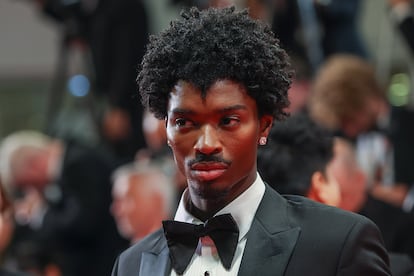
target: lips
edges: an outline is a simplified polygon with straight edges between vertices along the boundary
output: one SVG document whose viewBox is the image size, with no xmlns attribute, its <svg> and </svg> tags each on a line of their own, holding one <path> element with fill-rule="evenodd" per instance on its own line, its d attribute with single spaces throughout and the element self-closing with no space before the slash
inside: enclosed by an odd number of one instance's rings
<svg viewBox="0 0 414 276">
<path fill-rule="evenodd" d="M 228 164 L 217 162 L 198 162 L 200 163 L 196 163 L 191 166 L 191 171 L 194 177 L 201 181 L 211 181 L 218 178 L 225 173 L 225 172 L 228 168 Z"/>
</svg>

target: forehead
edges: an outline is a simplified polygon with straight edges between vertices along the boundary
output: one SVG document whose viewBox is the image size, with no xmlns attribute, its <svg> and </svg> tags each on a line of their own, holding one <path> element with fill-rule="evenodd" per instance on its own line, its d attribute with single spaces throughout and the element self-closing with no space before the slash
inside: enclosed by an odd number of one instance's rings
<svg viewBox="0 0 414 276">
<path fill-rule="evenodd" d="M 113 195 L 116 197 L 123 197 L 127 196 L 131 187 L 131 185 L 132 175 L 124 174 L 122 175 L 121 175 L 115 180 L 113 188 Z"/>
<path fill-rule="evenodd" d="M 170 94 L 170 99 L 168 107 L 169 110 L 174 112 L 189 109 L 201 112 L 202 108 L 207 109 L 210 111 L 224 111 L 228 108 L 245 108 L 255 104 L 255 100 L 247 94 L 246 88 L 241 84 L 237 82 L 229 80 L 218 80 L 211 85 L 204 93 L 197 86 L 185 81 L 179 81 L 174 87 Z"/>
</svg>

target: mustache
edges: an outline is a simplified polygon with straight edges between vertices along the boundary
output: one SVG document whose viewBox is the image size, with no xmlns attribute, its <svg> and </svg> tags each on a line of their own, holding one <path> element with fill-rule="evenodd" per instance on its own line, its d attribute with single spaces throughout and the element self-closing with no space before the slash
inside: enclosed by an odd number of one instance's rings
<svg viewBox="0 0 414 276">
<path fill-rule="evenodd" d="M 198 154 L 195 158 L 187 162 L 189 163 L 186 163 L 190 166 L 191 166 L 197 163 L 205 163 L 209 162 L 216 163 L 223 163 L 230 166 L 231 162 L 221 157 L 216 155 L 212 155 Z"/>
</svg>

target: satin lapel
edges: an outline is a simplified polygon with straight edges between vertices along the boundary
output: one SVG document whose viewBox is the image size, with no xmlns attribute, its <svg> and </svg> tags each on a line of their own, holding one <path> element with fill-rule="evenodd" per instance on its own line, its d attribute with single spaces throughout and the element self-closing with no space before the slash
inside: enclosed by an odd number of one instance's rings
<svg viewBox="0 0 414 276">
<path fill-rule="evenodd" d="M 300 234 L 300 227 L 291 228 L 289 224 L 287 212 L 287 205 L 285 199 L 273 191 L 267 185 L 265 194 L 261 203 L 257 211 L 251 227 L 248 234 L 246 246 L 239 271 L 238 276 L 259 275 L 263 276 L 266 275 L 279 276 L 283 275 Z"/>
<path fill-rule="evenodd" d="M 171 270 L 171 265 L 169 257 L 169 251 L 164 238 L 162 241 L 150 251 L 142 253 L 140 269 L 139 275 L 143 275 L 144 276 L 148 275 L 155 276 L 165 276 L 170 274 Z"/>
</svg>

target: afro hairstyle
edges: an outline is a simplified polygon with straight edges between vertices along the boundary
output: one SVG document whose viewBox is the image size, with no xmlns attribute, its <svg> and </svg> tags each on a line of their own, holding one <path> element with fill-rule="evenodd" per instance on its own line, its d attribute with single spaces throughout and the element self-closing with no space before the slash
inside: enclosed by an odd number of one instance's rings
<svg viewBox="0 0 414 276">
<path fill-rule="evenodd" d="M 199 89 L 205 98 L 207 89 L 218 80 L 228 79 L 241 84 L 246 88 L 247 92 L 255 100 L 260 115 L 269 114 L 278 119 L 284 119 L 287 114 L 283 111 L 289 104 L 287 93 L 291 82 L 292 74 L 288 57 L 286 53 L 280 46 L 269 26 L 262 22 L 249 17 L 247 10 L 236 12 L 234 7 L 220 9 L 210 9 L 199 11 L 196 7 L 181 13 L 181 20 L 171 22 L 170 27 L 158 35 L 151 36 L 137 79 L 143 105 L 151 111 L 159 120 L 167 117 L 167 106 L 171 92 L 178 81 L 187 81 Z"/>
</svg>

